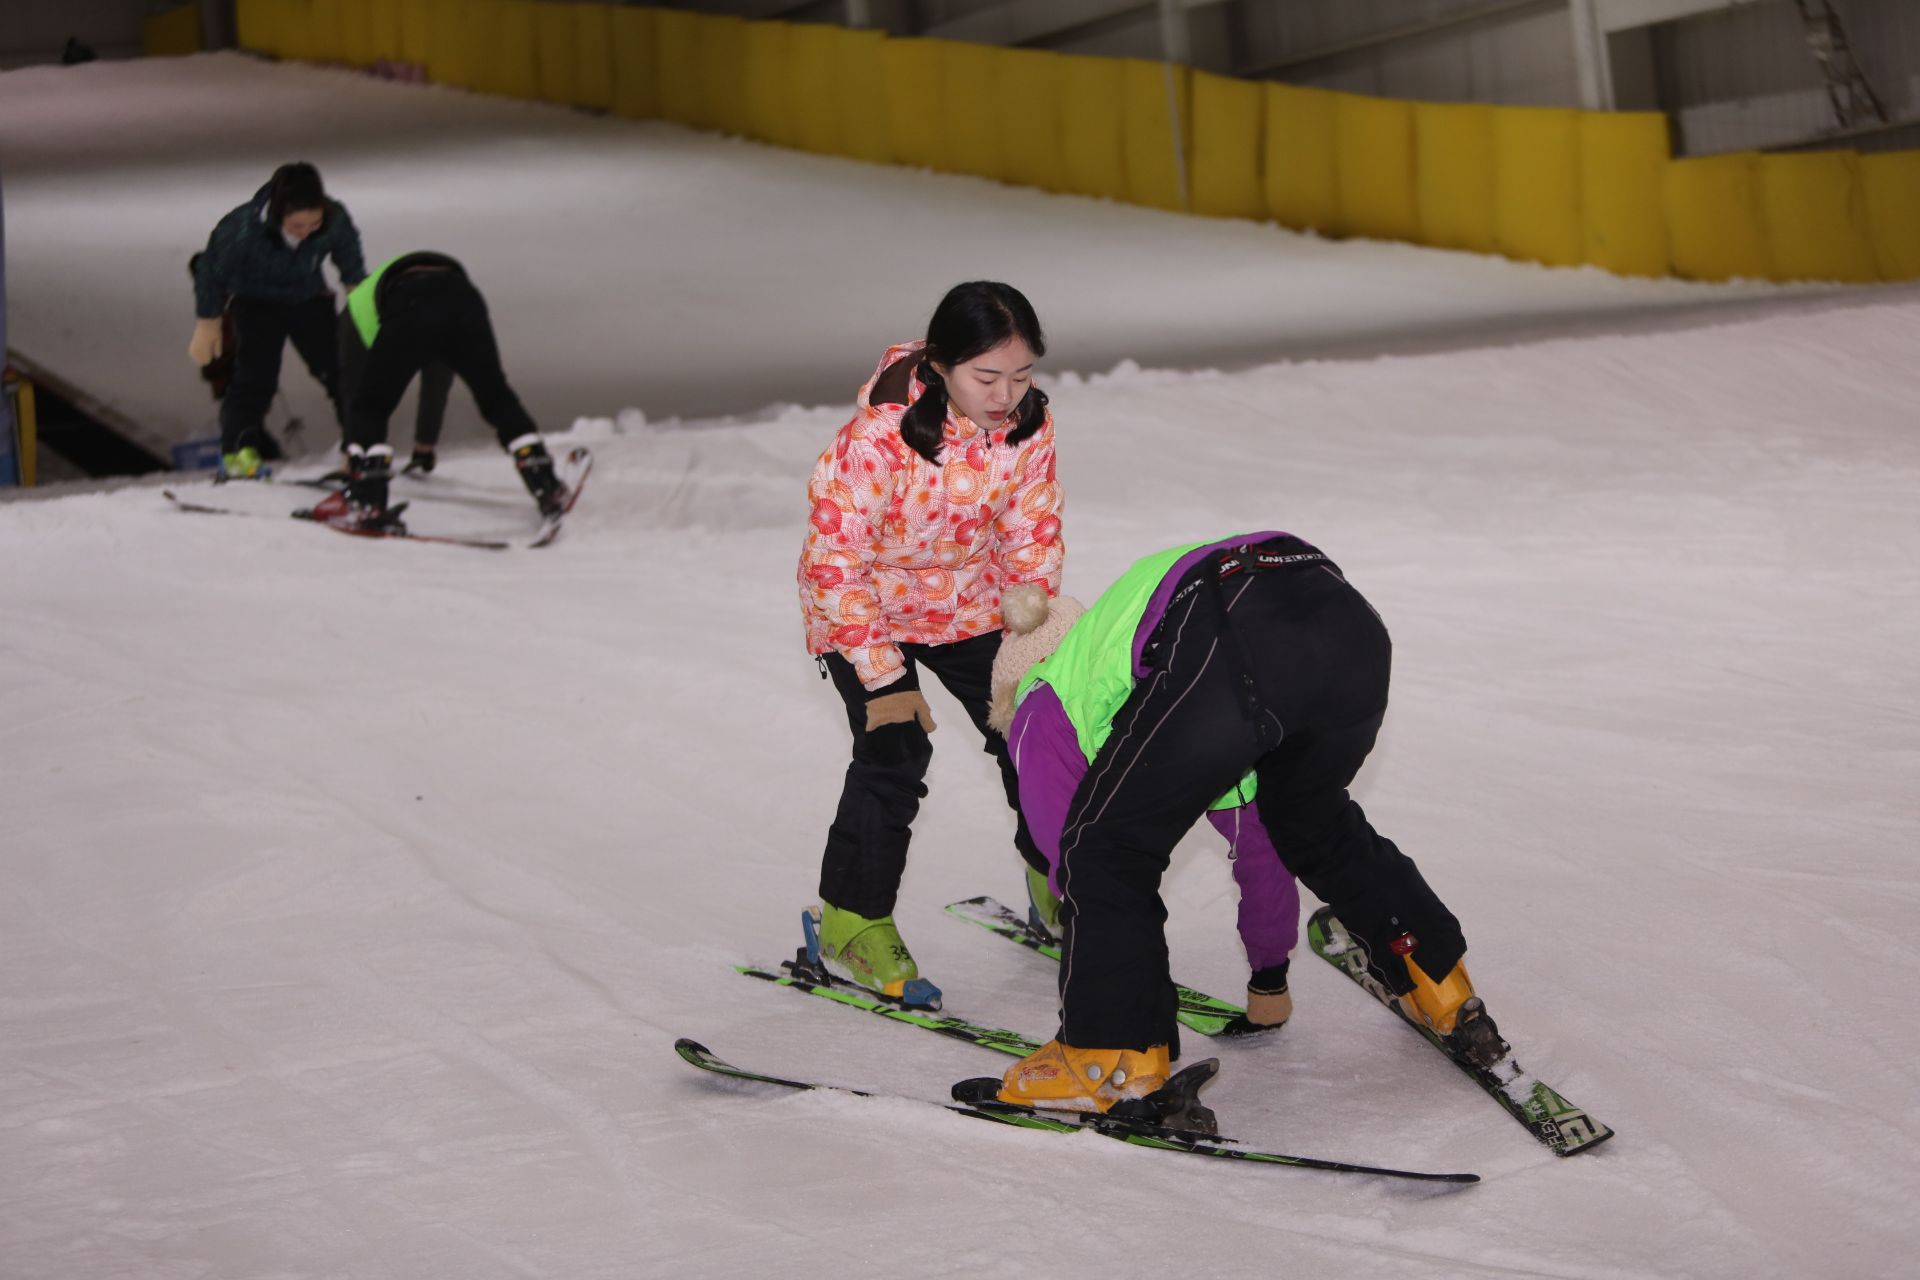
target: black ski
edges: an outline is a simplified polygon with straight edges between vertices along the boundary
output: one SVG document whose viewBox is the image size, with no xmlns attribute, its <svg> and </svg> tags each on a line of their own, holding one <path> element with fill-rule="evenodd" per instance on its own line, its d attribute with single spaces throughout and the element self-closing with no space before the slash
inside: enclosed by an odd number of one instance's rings
<svg viewBox="0 0 1920 1280">
<path fill-rule="evenodd" d="M 1406 1015 L 1398 999 L 1369 971 L 1367 947 L 1345 929 L 1327 906 L 1313 913 L 1306 931 L 1311 949 L 1388 1008 L 1438 1050 L 1558 1156 L 1569 1156 L 1591 1150 L 1614 1134 L 1611 1129 L 1571 1103 L 1551 1087 L 1524 1071 L 1509 1053 L 1489 1068 L 1467 1058 L 1446 1040 Z"/>
<path fill-rule="evenodd" d="M 1431 1182 L 1470 1183 L 1479 1181 L 1477 1174 L 1416 1172 L 1248 1149 L 1215 1135 L 1165 1128 L 1158 1125 L 1091 1114 L 1051 1112 L 987 1100 L 965 1100 L 942 1104 L 913 1099 L 978 1119 L 1015 1127 L 1061 1133 L 1086 1130 L 1136 1146 L 1240 1161 Z M 867 1091 L 771 1075 L 736 1067 L 722 1060 L 696 1041 L 682 1037 L 675 1042 L 676 1053 L 689 1064 L 713 1074 L 802 1091 L 826 1090 L 864 1097 L 882 1096 Z M 979 1092 L 979 1082 L 965 1080 L 955 1086 L 956 1096 Z M 1208 1064 L 1195 1064 L 1188 1072 L 1212 1074 Z"/>
</svg>

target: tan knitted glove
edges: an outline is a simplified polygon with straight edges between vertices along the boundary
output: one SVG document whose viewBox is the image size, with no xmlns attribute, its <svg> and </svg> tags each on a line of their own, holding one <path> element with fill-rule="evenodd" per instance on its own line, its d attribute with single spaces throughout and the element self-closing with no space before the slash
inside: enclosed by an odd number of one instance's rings
<svg viewBox="0 0 1920 1280">
<path fill-rule="evenodd" d="M 930 709 L 921 693 L 916 688 L 883 695 L 866 704 L 866 731 L 871 732 L 878 728 L 917 720 L 924 731 L 930 733 L 936 728 Z"/>
</svg>

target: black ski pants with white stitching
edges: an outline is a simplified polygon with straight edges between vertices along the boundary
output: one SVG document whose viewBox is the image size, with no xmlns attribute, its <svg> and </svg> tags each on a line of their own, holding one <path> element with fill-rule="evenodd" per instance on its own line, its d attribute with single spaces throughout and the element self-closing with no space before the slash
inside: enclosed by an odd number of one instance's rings
<svg viewBox="0 0 1920 1280">
<path fill-rule="evenodd" d="M 1178 1043 L 1160 883 L 1175 844 L 1250 768 L 1257 776 L 1256 809 L 1287 866 L 1370 948 L 1382 980 L 1398 992 L 1411 987 L 1404 966 L 1386 944 L 1406 932 L 1415 935 L 1422 969 L 1443 978 L 1465 952 L 1459 925 L 1407 856 L 1373 828 L 1347 789 L 1374 744 L 1387 704 L 1391 649 L 1385 627 L 1361 595 L 1328 562 L 1309 562 L 1220 577 L 1217 556 L 1192 571 L 1156 634 L 1151 675 L 1139 680 L 1077 790 L 1062 831 L 1060 876 L 1065 932 L 1060 979 L 1063 1042 L 1080 1048 L 1136 1048 Z M 1311 547 L 1289 538 L 1285 551 Z"/>
</svg>

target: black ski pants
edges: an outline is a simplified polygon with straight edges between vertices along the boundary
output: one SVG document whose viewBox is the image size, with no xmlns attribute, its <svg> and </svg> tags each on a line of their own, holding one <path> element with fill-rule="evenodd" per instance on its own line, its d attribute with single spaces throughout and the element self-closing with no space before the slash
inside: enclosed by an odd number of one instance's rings
<svg viewBox="0 0 1920 1280">
<path fill-rule="evenodd" d="M 502 446 L 538 428 L 506 380 L 485 301 L 461 272 L 450 270 L 408 272 L 382 286 L 380 327 L 371 349 L 362 344 L 357 332 L 342 337 L 346 356 L 346 441 L 364 447 L 387 443 L 390 419 L 411 380 L 424 369 L 442 366 L 467 384 L 483 419 L 493 428 Z M 443 412 L 447 385 L 444 376 L 431 374 L 422 381 L 422 420 L 431 397 L 438 396 L 438 408 Z"/>
<path fill-rule="evenodd" d="M 987 726 L 991 669 L 1002 637 L 998 631 L 945 645 L 902 644 L 907 669 L 903 677 L 873 693 L 863 689 L 853 664 L 836 652 L 821 659 L 844 703 L 852 736 L 852 754 L 835 818 L 828 831 L 819 888 L 823 901 L 872 919 L 892 914 L 907 858 L 911 824 L 927 791 L 924 779 L 933 752 L 930 737 L 915 721 L 866 731 L 866 704 L 878 697 L 919 688 L 919 668 L 925 666 L 962 705 L 999 768 L 1008 803 L 1016 817 L 1015 846 L 1028 865 L 1045 871 L 1046 861 L 1033 840 L 1018 807 L 1018 784 L 1004 736 Z"/>
<path fill-rule="evenodd" d="M 1373 829 L 1347 789 L 1372 747 L 1387 705 L 1391 643 L 1378 616 L 1335 567 L 1298 539 L 1284 538 L 1267 548 L 1308 559 L 1260 570 L 1243 567 L 1222 578 L 1219 555 L 1187 574 L 1149 649 L 1153 672 L 1138 682 L 1074 796 L 1063 829 L 1060 872 L 1065 932 L 1060 979 L 1063 1041 L 1079 1048 L 1137 1048 L 1178 1043 L 1159 883 L 1176 842 L 1251 768 L 1257 775 L 1257 811 L 1287 867 L 1371 948 L 1380 978 L 1395 992 L 1411 988 L 1404 966 L 1386 943 L 1409 931 L 1419 940 L 1416 957 L 1436 979 L 1449 973 L 1466 948 L 1457 922 L 1406 855 Z"/>
<path fill-rule="evenodd" d="M 337 420 L 341 416 L 340 368 L 332 293 L 324 293 L 299 303 L 288 304 L 247 297 L 233 297 L 228 308 L 235 336 L 233 369 L 220 410 L 222 453 L 230 453 L 247 446 L 263 448 L 265 419 L 279 385 L 282 355 L 289 339 L 332 403 Z"/>
</svg>

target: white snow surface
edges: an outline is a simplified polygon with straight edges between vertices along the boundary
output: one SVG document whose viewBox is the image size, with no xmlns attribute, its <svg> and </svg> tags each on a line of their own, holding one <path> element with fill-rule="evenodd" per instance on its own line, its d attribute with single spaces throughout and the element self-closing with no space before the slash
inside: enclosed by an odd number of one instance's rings
<svg viewBox="0 0 1920 1280">
<path fill-rule="evenodd" d="M 1717 324 L 1364 360 L 1281 363 L 1235 372 L 1044 373 L 1059 423 L 1072 592 L 1090 599 L 1135 557 L 1182 540 L 1281 526 L 1324 546 L 1383 613 L 1396 641 L 1395 708 L 1356 794 L 1462 917 L 1477 984 L 1526 1065 L 1619 1131 L 1594 1154 L 1558 1161 L 1393 1019 L 1303 949 L 1291 1025 L 1262 1045 L 1187 1043 L 1225 1064 L 1209 1095 L 1229 1132 L 1262 1148 L 1484 1176 L 1454 1189 L 1220 1162 L 978 1124 L 922 1104 L 721 1083 L 678 1062 L 671 1041 L 689 1034 L 739 1064 L 929 1100 L 1009 1059 L 741 978 L 731 966 L 790 954 L 844 766 L 844 717 L 802 650 L 794 578 L 809 464 L 847 414 L 845 400 L 681 427 L 587 422 L 559 439 L 595 449 L 593 482 L 555 547 L 503 553 L 351 539 L 287 520 L 182 516 L 148 488 L 0 505 L 0 729 L 7 806 L 0 851 L 0 1276 L 55 1278 L 907 1275 L 1905 1276 L 1920 1241 L 1920 1034 L 1915 1031 L 1920 619 L 1920 293 L 1884 289 Z M 1045 1035 L 1054 1013 L 1050 968 L 940 911 L 958 897 L 1022 893 L 999 783 L 953 702 L 934 691 L 936 757 L 898 918 L 952 1012 Z M 1326 244 L 980 187 L 1032 229 L 999 228 L 1021 268 L 1094 231 L 1148 259 L 1186 226 L 1201 246 L 1244 235 L 1245 275 L 1302 273 L 1390 323 L 1390 282 L 1473 275 L 1489 313 L 1525 314 L 1540 287 L 1605 294 L 1639 286 L 1379 246 Z M 931 301 L 924 288 L 837 350 L 790 325 L 782 282 L 749 271 L 687 282 L 741 299 L 735 361 L 796 360 L 848 391 Z M 1228 865 L 1205 828 L 1180 847 L 1165 885 L 1175 973 L 1229 997 L 1244 979 Z M 712 318 L 671 291 L 624 297 L 621 244 L 606 263 L 544 317 L 572 350 Z M 633 163 L 720 183 L 833 183 L 843 166 L 648 128 Z M 489 445 L 452 454 L 432 492 L 514 508 L 512 469 Z M 75 359 L 103 375 L 146 359 L 154 334 L 81 309 Z M 353 198 L 369 225 L 411 199 L 424 226 L 472 180 L 456 174 Z M 546 199 L 570 208 L 634 189 L 589 157 Z M 953 180 L 876 172 L 910 209 L 967 197 Z M 609 392 L 595 413 L 647 405 L 656 354 L 632 341 L 630 396 Z M 33 293 L 34 220 L 9 206 L 15 289 Z M 197 58 L 195 70 L 307 87 L 327 75 Z M 1073 284 L 1064 267 L 1043 310 L 1067 346 Z M 166 199 L 198 226 L 208 199 L 191 175 Z M 98 173 L 75 160 L 64 182 L 79 221 Z M 454 251 L 482 258 L 489 234 L 445 218 Z M 846 296 L 812 300 L 825 327 L 861 301 L 850 272 Z M 490 243 L 565 260 L 522 225 Z M 1231 312 L 1243 280 L 1192 283 Z M 462 112 L 536 114 L 462 96 Z"/>
</svg>

